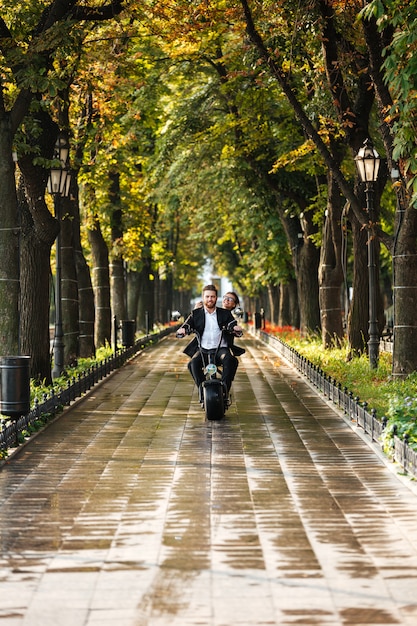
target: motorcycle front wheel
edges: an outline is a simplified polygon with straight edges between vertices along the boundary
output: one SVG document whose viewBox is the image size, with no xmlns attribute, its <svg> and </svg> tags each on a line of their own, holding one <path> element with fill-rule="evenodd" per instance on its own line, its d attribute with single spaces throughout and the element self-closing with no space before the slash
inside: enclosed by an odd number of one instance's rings
<svg viewBox="0 0 417 626">
<path fill-rule="evenodd" d="M 224 417 L 223 387 L 220 381 L 208 381 L 203 386 L 204 404 L 205 412 L 207 420 L 218 420 Z"/>
</svg>

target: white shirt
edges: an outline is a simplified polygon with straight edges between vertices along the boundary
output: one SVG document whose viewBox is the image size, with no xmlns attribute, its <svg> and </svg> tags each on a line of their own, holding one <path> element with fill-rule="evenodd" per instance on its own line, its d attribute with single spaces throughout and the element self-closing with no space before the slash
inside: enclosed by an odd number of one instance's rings
<svg viewBox="0 0 417 626">
<path fill-rule="evenodd" d="M 213 313 L 209 313 L 204 307 L 205 317 L 205 326 L 201 342 L 202 347 L 209 350 L 216 349 L 218 346 L 221 334 L 217 319 L 217 313 L 216 309 Z M 223 338 L 221 346 L 226 348 L 227 344 Z"/>
</svg>

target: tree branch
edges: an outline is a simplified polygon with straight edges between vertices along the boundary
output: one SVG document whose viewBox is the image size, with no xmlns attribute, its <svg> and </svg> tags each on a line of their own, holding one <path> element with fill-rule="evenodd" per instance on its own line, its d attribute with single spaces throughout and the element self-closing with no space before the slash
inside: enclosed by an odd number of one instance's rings
<svg viewBox="0 0 417 626">
<path fill-rule="evenodd" d="M 95 7 L 75 6 L 71 13 L 72 18 L 78 21 L 102 21 L 114 18 L 117 14 L 118 16 L 124 8 L 124 0 L 113 0 L 108 4 L 104 4 L 100 7 Z"/>
<path fill-rule="evenodd" d="M 309 138 L 313 141 L 327 166 L 331 170 L 336 181 L 341 191 L 349 202 L 358 220 L 361 224 L 366 225 L 366 216 L 353 190 L 344 177 L 339 168 L 335 159 L 328 149 L 326 145 L 305 112 L 296 95 L 290 85 L 285 72 L 281 69 L 276 64 L 255 27 L 250 9 L 247 0 L 241 0 L 241 4 L 243 9 L 246 23 L 246 31 L 250 39 L 269 68 L 272 76 L 275 77 L 293 109 L 296 116 Z"/>
</svg>

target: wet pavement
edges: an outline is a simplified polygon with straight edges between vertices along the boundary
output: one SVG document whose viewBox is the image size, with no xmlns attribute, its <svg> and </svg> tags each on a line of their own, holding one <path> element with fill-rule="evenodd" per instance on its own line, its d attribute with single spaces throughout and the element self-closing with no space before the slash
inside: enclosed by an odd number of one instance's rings
<svg viewBox="0 0 417 626">
<path fill-rule="evenodd" d="M 234 385 L 234 401 L 224 421 L 205 422 L 181 351 L 186 343 L 170 338 L 131 361 L 56 420 L 0 469 L 0 626 L 274 626 L 417 625 L 417 492 L 393 472 L 346 421 L 268 347 L 249 335 L 243 342 L 246 348 Z"/>
</svg>

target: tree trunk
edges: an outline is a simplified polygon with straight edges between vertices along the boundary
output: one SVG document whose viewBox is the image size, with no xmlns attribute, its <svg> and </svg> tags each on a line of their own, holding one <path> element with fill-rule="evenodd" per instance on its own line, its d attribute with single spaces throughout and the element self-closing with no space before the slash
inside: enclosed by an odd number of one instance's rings
<svg viewBox="0 0 417 626">
<path fill-rule="evenodd" d="M 298 294 L 298 299 L 300 310 L 300 330 L 303 335 L 313 333 L 320 332 L 320 313 L 318 301 L 318 296 L 319 292 L 318 285 L 318 277 L 319 251 L 311 241 L 304 246 L 303 252 L 300 256 L 297 274 Z"/>
<path fill-rule="evenodd" d="M 398 234 L 393 255 L 394 277 L 394 333 L 393 364 L 392 373 L 395 378 L 404 378 L 417 370 L 417 244 L 417 210 L 413 207 L 408 207 L 405 211 L 397 212 L 397 228 Z"/>
<path fill-rule="evenodd" d="M 0 225 L 0 247 L 1 251 L 0 262 L 0 355 L 20 355 L 19 336 L 19 235 L 17 202 L 14 165 L 12 158 L 12 134 L 9 123 L 9 117 L 5 114 L 0 120 L 0 214 L 1 218 Z"/>
<path fill-rule="evenodd" d="M 95 318 L 95 312 L 94 293 L 92 285 L 90 271 L 81 248 L 75 248 L 75 258 L 77 274 L 79 305 L 79 356 L 83 358 L 93 357 L 95 354 L 95 342 L 94 338 Z"/>
<path fill-rule="evenodd" d="M 300 245 L 297 250 L 293 249 L 293 253 L 295 257 L 295 269 L 298 292 L 298 300 L 300 312 L 300 331 L 302 335 L 313 333 L 320 331 L 319 285 L 318 282 L 318 271 L 320 255 L 320 251 L 311 240 L 310 235 L 316 231 L 316 226 L 312 224 L 311 217 L 308 212 L 302 221 L 302 239 L 299 238 Z"/>
<path fill-rule="evenodd" d="M 296 317 L 299 321 L 299 327 L 302 334 L 314 333 L 320 331 L 320 318 L 318 272 L 320 254 L 319 250 L 312 241 L 311 236 L 317 233 L 317 226 L 313 223 L 311 212 L 302 212 L 302 218 L 286 215 L 279 205 L 278 210 L 285 233 L 291 250 L 293 267 L 297 286 L 298 313 Z"/>
<path fill-rule="evenodd" d="M 138 310 L 137 327 L 143 331 L 152 332 L 155 317 L 154 308 L 154 282 L 151 278 L 151 263 L 150 259 L 145 259 L 143 268 L 140 274 L 140 292 L 138 306 Z"/>
<path fill-rule="evenodd" d="M 110 274 L 111 301 L 112 309 L 112 315 L 117 317 L 118 322 L 127 318 L 125 292 L 125 274 L 123 261 L 120 257 L 116 259 L 113 259 L 109 266 Z"/>
<path fill-rule="evenodd" d="M 286 326 L 290 326 L 292 324 L 290 312 L 290 301 L 289 288 L 287 284 L 281 283 L 280 288 L 280 297 L 278 317 L 278 326 L 282 327 Z"/>
<path fill-rule="evenodd" d="M 73 202 L 74 210 L 74 217 L 72 221 L 74 254 L 78 289 L 79 317 L 79 356 L 87 358 L 95 355 L 94 328 L 95 312 L 94 295 L 89 267 L 88 266 L 83 253 L 81 241 L 80 226 L 80 212 L 77 173 L 73 169 L 72 173 L 73 179 L 71 183 L 75 198 Z"/>
<path fill-rule="evenodd" d="M 353 292 L 348 319 L 348 338 L 349 348 L 351 356 L 357 356 L 366 352 L 366 347 L 369 336 L 368 332 L 369 310 L 368 277 L 367 233 L 357 221 L 352 214 L 351 219 L 353 246 Z"/>
<path fill-rule="evenodd" d="M 368 229 L 363 227 L 358 221 L 353 213 L 349 211 L 349 217 L 352 228 L 353 246 L 353 294 L 348 321 L 348 340 L 351 356 L 363 354 L 368 352 L 369 330 L 369 282 L 368 259 Z M 380 263 L 379 259 L 380 253 L 380 243 L 377 237 L 372 232 L 375 261 L 375 284 L 377 309 L 376 314 L 379 333 L 381 333 L 384 326 L 383 303 L 380 288 Z M 379 199 L 380 189 L 375 199 L 375 212 L 373 220 L 377 224 L 379 213 Z M 366 203 L 362 195 L 362 204 Z"/>
<path fill-rule="evenodd" d="M 280 290 L 279 286 L 273 285 L 268 285 L 267 289 L 268 291 L 269 308 L 270 312 L 269 318 L 270 322 L 274 325 L 278 323 L 278 316 L 280 296 Z"/>
<path fill-rule="evenodd" d="M 400 176 L 395 181 L 395 190 L 397 197 L 397 209 L 395 219 L 395 236 L 391 247 L 393 262 L 394 313 L 393 318 L 394 332 L 392 376 L 399 379 L 404 378 L 417 370 L 417 252 L 416 248 L 417 230 L 417 210 L 410 206 L 410 191 L 407 184 L 407 172 L 403 169 L 408 160 L 407 155 L 403 153 L 400 162 L 393 161 L 393 147 L 398 124 L 398 120 L 395 116 L 387 115 L 393 104 L 390 87 L 386 80 L 383 67 L 384 53 L 389 47 L 394 31 L 389 20 L 386 22 L 387 28 L 381 33 L 376 18 L 373 17 L 362 22 L 367 47 L 369 51 L 370 67 L 377 98 L 379 117 L 379 128 L 384 142 L 387 159 L 388 170 L 399 170 Z"/>
<path fill-rule="evenodd" d="M 137 271 L 128 270 L 126 278 L 127 292 L 127 315 L 130 320 L 137 320 L 138 306 L 139 295 L 140 285 L 140 276 Z"/>
<path fill-rule="evenodd" d="M 122 254 L 118 252 L 123 236 L 122 211 L 120 207 L 121 202 L 120 193 L 120 180 L 119 171 L 109 173 L 110 181 L 109 200 L 112 207 L 112 211 L 110 221 L 113 252 L 109 268 L 110 270 L 110 285 L 112 314 L 116 317 L 118 322 L 127 318 L 126 304 L 125 273 L 123 258 Z"/>
<path fill-rule="evenodd" d="M 157 282 L 156 301 L 155 305 L 156 309 L 156 319 L 162 324 L 169 322 L 172 309 L 172 292 L 173 278 L 172 273 L 168 267 L 165 272 L 157 277 Z"/>
<path fill-rule="evenodd" d="M 290 325 L 296 328 L 300 328 L 300 315 L 298 297 L 297 283 L 296 283 L 295 279 L 288 282 L 287 288 L 289 295 L 289 303 L 290 321 Z"/>
<path fill-rule="evenodd" d="M 21 352 L 31 356 L 30 367 L 30 377 L 47 385 L 52 383 L 51 372 L 51 354 L 49 323 L 50 284 L 50 247 L 36 237 L 32 218 L 28 206 L 22 179 L 18 188 L 19 208 L 21 227 L 21 246 L 20 250 L 21 272 L 21 296 L 20 300 L 21 318 Z"/>
<path fill-rule="evenodd" d="M 327 214 L 325 218 L 320 256 L 319 274 L 320 304 L 323 348 L 327 348 L 335 345 L 339 345 L 343 337 L 342 298 L 342 288 L 343 278 L 341 252 L 342 228 L 341 230 L 342 199 L 338 188 L 330 171 L 328 177 L 328 199 Z"/>
<path fill-rule="evenodd" d="M 22 344 L 32 357 L 32 371 L 35 378 L 50 380 L 49 309 L 50 297 L 49 299 L 50 251 L 59 231 L 59 225 L 46 204 L 45 193 L 48 171 L 41 166 L 33 164 L 33 155 L 29 153 L 19 158 L 19 165 L 22 175 L 22 179 L 19 184 L 19 203 L 22 208 L 22 217 L 23 221 L 21 266 L 22 286 L 22 305 L 21 309 L 22 327 Z M 52 157 L 57 131 L 57 127 L 48 114 L 41 111 L 36 115 L 42 131 L 40 136 L 27 138 L 40 149 L 40 153 L 46 158 Z M 27 216 L 27 208 L 31 214 Z"/>
<path fill-rule="evenodd" d="M 191 291 L 182 291 L 174 290 L 173 295 L 173 310 L 178 310 L 182 315 L 186 317 L 190 310 L 190 304 L 192 295 Z"/>
<path fill-rule="evenodd" d="M 297 283 L 295 279 L 291 279 L 286 283 L 281 283 L 280 288 L 280 306 L 278 323 L 280 327 L 288 326 L 292 326 L 296 328 L 300 328 L 300 317 L 298 304 Z"/>
<path fill-rule="evenodd" d="M 79 354 L 79 313 L 78 288 L 73 235 L 74 234 L 73 225 L 75 202 L 70 198 L 56 198 L 60 205 L 61 251 L 62 266 L 61 273 L 62 313 L 63 330 L 64 338 L 64 365 L 75 365 Z"/>
<path fill-rule="evenodd" d="M 102 235 L 98 218 L 94 222 L 94 227 L 88 230 L 88 238 L 91 246 L 93 266 L 93 285 L 95 300 L 95 311 L 96 315 L 95 324 L 95 344 L 97 347 L 104 346 L 111 343 L 112 325 L 112 321 L 110 301 L 110 288 L 109 265 L 108 251 L 107 246 Z"/>
</svg>

